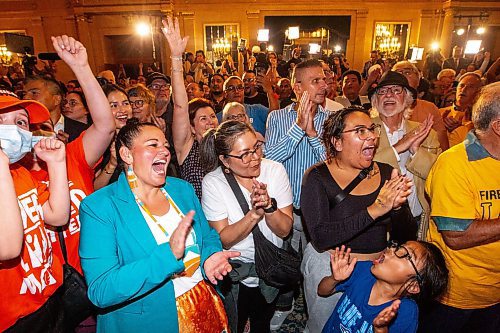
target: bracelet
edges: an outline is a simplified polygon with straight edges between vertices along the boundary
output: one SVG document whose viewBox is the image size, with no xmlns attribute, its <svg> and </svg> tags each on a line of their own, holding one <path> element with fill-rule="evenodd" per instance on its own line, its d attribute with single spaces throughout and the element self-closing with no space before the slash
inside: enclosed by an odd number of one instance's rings
<svg viewBox="0 0 500 333">
<path fill-rule="evenodd" d="M 170 59 L 174 60 L 178 60 L 181 61 L 184 59 L 180 56 L 170 56 Z"/>
<path fill-rule="evenodd" d="M 172 67 L 171 72 L 176 73 L 174 72 L 183 73 L 183 69 L 176 69 L 173 68 Z"/>
</svg>

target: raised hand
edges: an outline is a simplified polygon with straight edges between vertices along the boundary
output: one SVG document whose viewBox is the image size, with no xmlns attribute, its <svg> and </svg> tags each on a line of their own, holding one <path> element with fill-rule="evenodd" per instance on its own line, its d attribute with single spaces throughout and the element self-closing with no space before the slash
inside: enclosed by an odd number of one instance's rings
<svg viewBox="0 0 500 333">
<path fill-rule="evenodd" d="M 167 17 L 167 20 L 162 20 L 163 26 L 162 31 L 167 40 L 171 52 L 171 56 L 180 57 L 182 56 L 186 48 L 187 43 L 189 38 L 189 36 L 181 37 L 178 19 L 177 18 Z"/>
<path fill-rule="evenodd" d="M 272 82 L 272 78 L 268 75 L 262 76 L 264 75 L 258 75 L 256 79 L 257 84 L 261 86 L 266 93 L 271 93 L 273 92 L 272 87 L 273 86 Z"/>
<path fill-rule="evenodd" d="M 234 251 L 221 251 L 213 254 L 205 260 L 203 267 L 205 272 L 205 274 L 211 283 L 216 285 L 218 280 L 223 280 L 224 276 L 228 274 L 232 269 L 232 267 L 228 260 L 232 258 L 240 256 L 240 252 Z"/>
<path fill-rule="evenodd" d="M 73 38 L 66 35 L 51 37 L 52 42 L 55 50 L 61 59 L 69 66 L 73 69 L 75 67 L 84 67 L 88 66 L 88 57 L 86 49 L 83 44 Z"/>
<path fill-rule="evenodd" d="M 66 155 L 65 152 L 65 147 L 64 143 L 57 139 L 53 138 L 42 138 L 39 142 L 35 144 L 34 149 L 36 156 L 48 164 L 53 163 L 58 163 L 65 162 Z"/>
<path fill-rule="evenodd" d="M 186 214 L 172 234 L 170 238 L 169 243 L 171 250 L 174 255 L 178 260 L 184 257 L 186 239 L 192 227 L 192 223 L 195 212 L 191 211 L 187 214 Z"/>
<path fill-rule="evenodd" d="M 357 257 L 350 260 L 350 255 L 351 249 L 349 248 L 345 252 L 345 245 L 342 245 L 340 249 L 337 247 L 334 252 L 335 253 L 330 253 L 331 264 L 332 274 L 334 280 L 339 282 L 347 279 L 352 273 L 357 261 Z"/>
<path fill-rule="evenodd" d="M 381 311 L 373 321 L 372 324 L 374 328 L 374 333 L 383 333 L 388 332 L 388 326 L 392 321 L 395 317 L 399 309 L 401 301 L 396 299 L 392 304 Z"/>
</svg>

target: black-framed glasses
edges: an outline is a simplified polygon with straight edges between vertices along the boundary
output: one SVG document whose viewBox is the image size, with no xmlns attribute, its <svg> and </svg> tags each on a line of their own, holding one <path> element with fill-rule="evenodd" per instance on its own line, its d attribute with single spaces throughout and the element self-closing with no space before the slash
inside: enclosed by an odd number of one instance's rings
<svg viewBox="0 0 500 333">
<path fill-rule="evenodd" d="M 379 124 L 375 124 L 370 127 L 369 128 L 365 126 L 359 126 L 353 129 L 344 131 L 340 133 L 344 133 L 355 132 L 359 139 L 362 140 L 366 140 L 371 137 L 371 133 L 372 134 L 376 137 L 380 137 L 381 131 L 381 125 Z"/>
<path fill-rule="evenodd" d="M 405 89 L 401 86 L 395 86 L 391 87 L 382 87 L 377 89 L 376 94 L 379 95 L 385 95 L 389 92 L 391 92 L 393 94 L 397 95 L 401 94 L 404 90 Z"/>
<path fill-rule="evenodd" d="M 225 157 L 231 157 L 239 159 L 245 164 L 247 164 L 251 162 L 255 154 L 259 159 L 262 155 L 264 142 L 262 141 L 258 141 L 255 145 L 253 150 L 250 150 L 240 155 L 237 155 L 225 154 Z"/>
<path fill-rule="evenodd" d="M 413 268 L 416 274 L 416 279 L 420 286 L 423 280 L 423 279 L 418 270 L 415 263 L 412 258 L 409 251 L 405 246 L 401 245 L 396 242 L 392 240 L 388 242 L 387 248 L 390 249 L 394 249 L 394 253 L 396 257 L 402 259 L 406 259 L 409 261 Z"/>
<path fill-rule="evenodd" d="M 144 103 L 144 100 L 136 100 L 134 101 L 130 101 L 131 106 L 136 108 L 143 107 Z"/>
<path fill-rule="evenodd" d="M 152 84 L 148 87 L 152 90 L 160 90 L 164 89 L 165 90 L 169 90 L 170 88 L 170 84 Z"/>
<path fill-rule="evenodd" d="M 67 104 L 71 107 L 73 107 L 83 104 L 78 101 L 73 99 L 69 99 L 71 100 L 66 100 Z"/>
<path fill-rule="evenodd" d="M 253 78 L 245 78 L 241 80 L 245 83 L 250 83 L 255 81 L 257 79 Z"/>
<path fill-rule="evenodd" d="M 239 114 L 229 115 L 227 118 L 229 119 L 227 120 L 244 121 L 246 120 L 246 115 L 245 113 L 241 113 Z"/>
<path fill-rule="evenodd" d="M 227 92 L 234 92 L 238 90 L 239 91 L 241 91 L 245 89 L 243 85 L 240 85 L 236 86 L 229 86 L 224 90 Z"/>
</svg>

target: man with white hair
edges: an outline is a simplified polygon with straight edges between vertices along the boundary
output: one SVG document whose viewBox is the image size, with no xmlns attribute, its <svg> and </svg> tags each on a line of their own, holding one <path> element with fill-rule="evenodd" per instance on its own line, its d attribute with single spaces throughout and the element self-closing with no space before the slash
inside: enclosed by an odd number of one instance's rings
<svg viewBox="0 0 500 333">
<path fill-rule="evenodd" d="M 429 240 L 440 248 L 447 261 L 449 272 L 449 288 L 439 300 L 423 313 L 419 329 L 427 333 L 477 332 L 488 333 L 497 333 L 500 326 L 500 180 L 499 173 L 500 167 L 500 81 L 483 87 L 472 109 L 472 121 L 475 129 L 468 133 L 465 141 L 452 147 L 438 158 L 429 175 L 426 185 L 426 190 L 431 200 L 431 222 L 429 230 Z"/>
<path fill-rule="evenodd" d="M 424 240 L 428 225 L 429 206 L 425 198 L 424 187 L 427 176 L 438 155 L 441 151 L 436 133 L 432 130 L 433 120 L 431 114 L 421 123 L 408 120 L 411 106 L 417 94 L 416 90 L 410 86 L 405 76 L 393 71 L 389 71 L 383 75 L 377 87 L 370 90 L 368 94 L 374 111 L 378 113 L 378 117 L 374 118 L 373 123 L 383 125 L 374 160 L 386 163 L 399 170 L 401 174 L 405 174 L 413 180 L 412 194 L 408 198 L 408 203 L 413 216 L 419 225 L 418 238 Z"/>
<path fill-rule="evenodd" d="M 414 102 L 409 120 L 417 122 L 423 122 L 427 118 L 429 114 L 433 117 L 433 128 L 436 132 L 440 143 L 440 146 L 443 151 L 449 148 L 448 137 L 447 132 L 440 113 L 436 105 L 430 102 L 417 98 Z M 393 66 L 392 70 L 401 74 L 407 78 L 409 84 L 413 89 L 417 90 L 421 78 L 421 74 L 415 65 L 408 61 L 400 61 Z"/>
</svg>

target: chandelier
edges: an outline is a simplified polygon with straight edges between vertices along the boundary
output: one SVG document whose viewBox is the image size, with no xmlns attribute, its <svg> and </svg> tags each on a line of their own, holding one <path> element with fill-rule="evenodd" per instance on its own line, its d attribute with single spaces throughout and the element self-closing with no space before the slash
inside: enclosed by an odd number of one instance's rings
<svg viewBox="0 0 500 333">
<path fill-rule="evenodd" d="M 5 46 L 0 46 L 0 62 L 1 64 L 10 65 L 12 60 L 12 54 L 10 51 L 9 52 Z"/>
<path fill-rule="evenodd" d="M 215 58 L 218 59 L 223 59 L 226 54 L 230 52 L 231 46 L 230 42 L 225 38 L 218 38 L 212 46 Z"/>
</svg>

